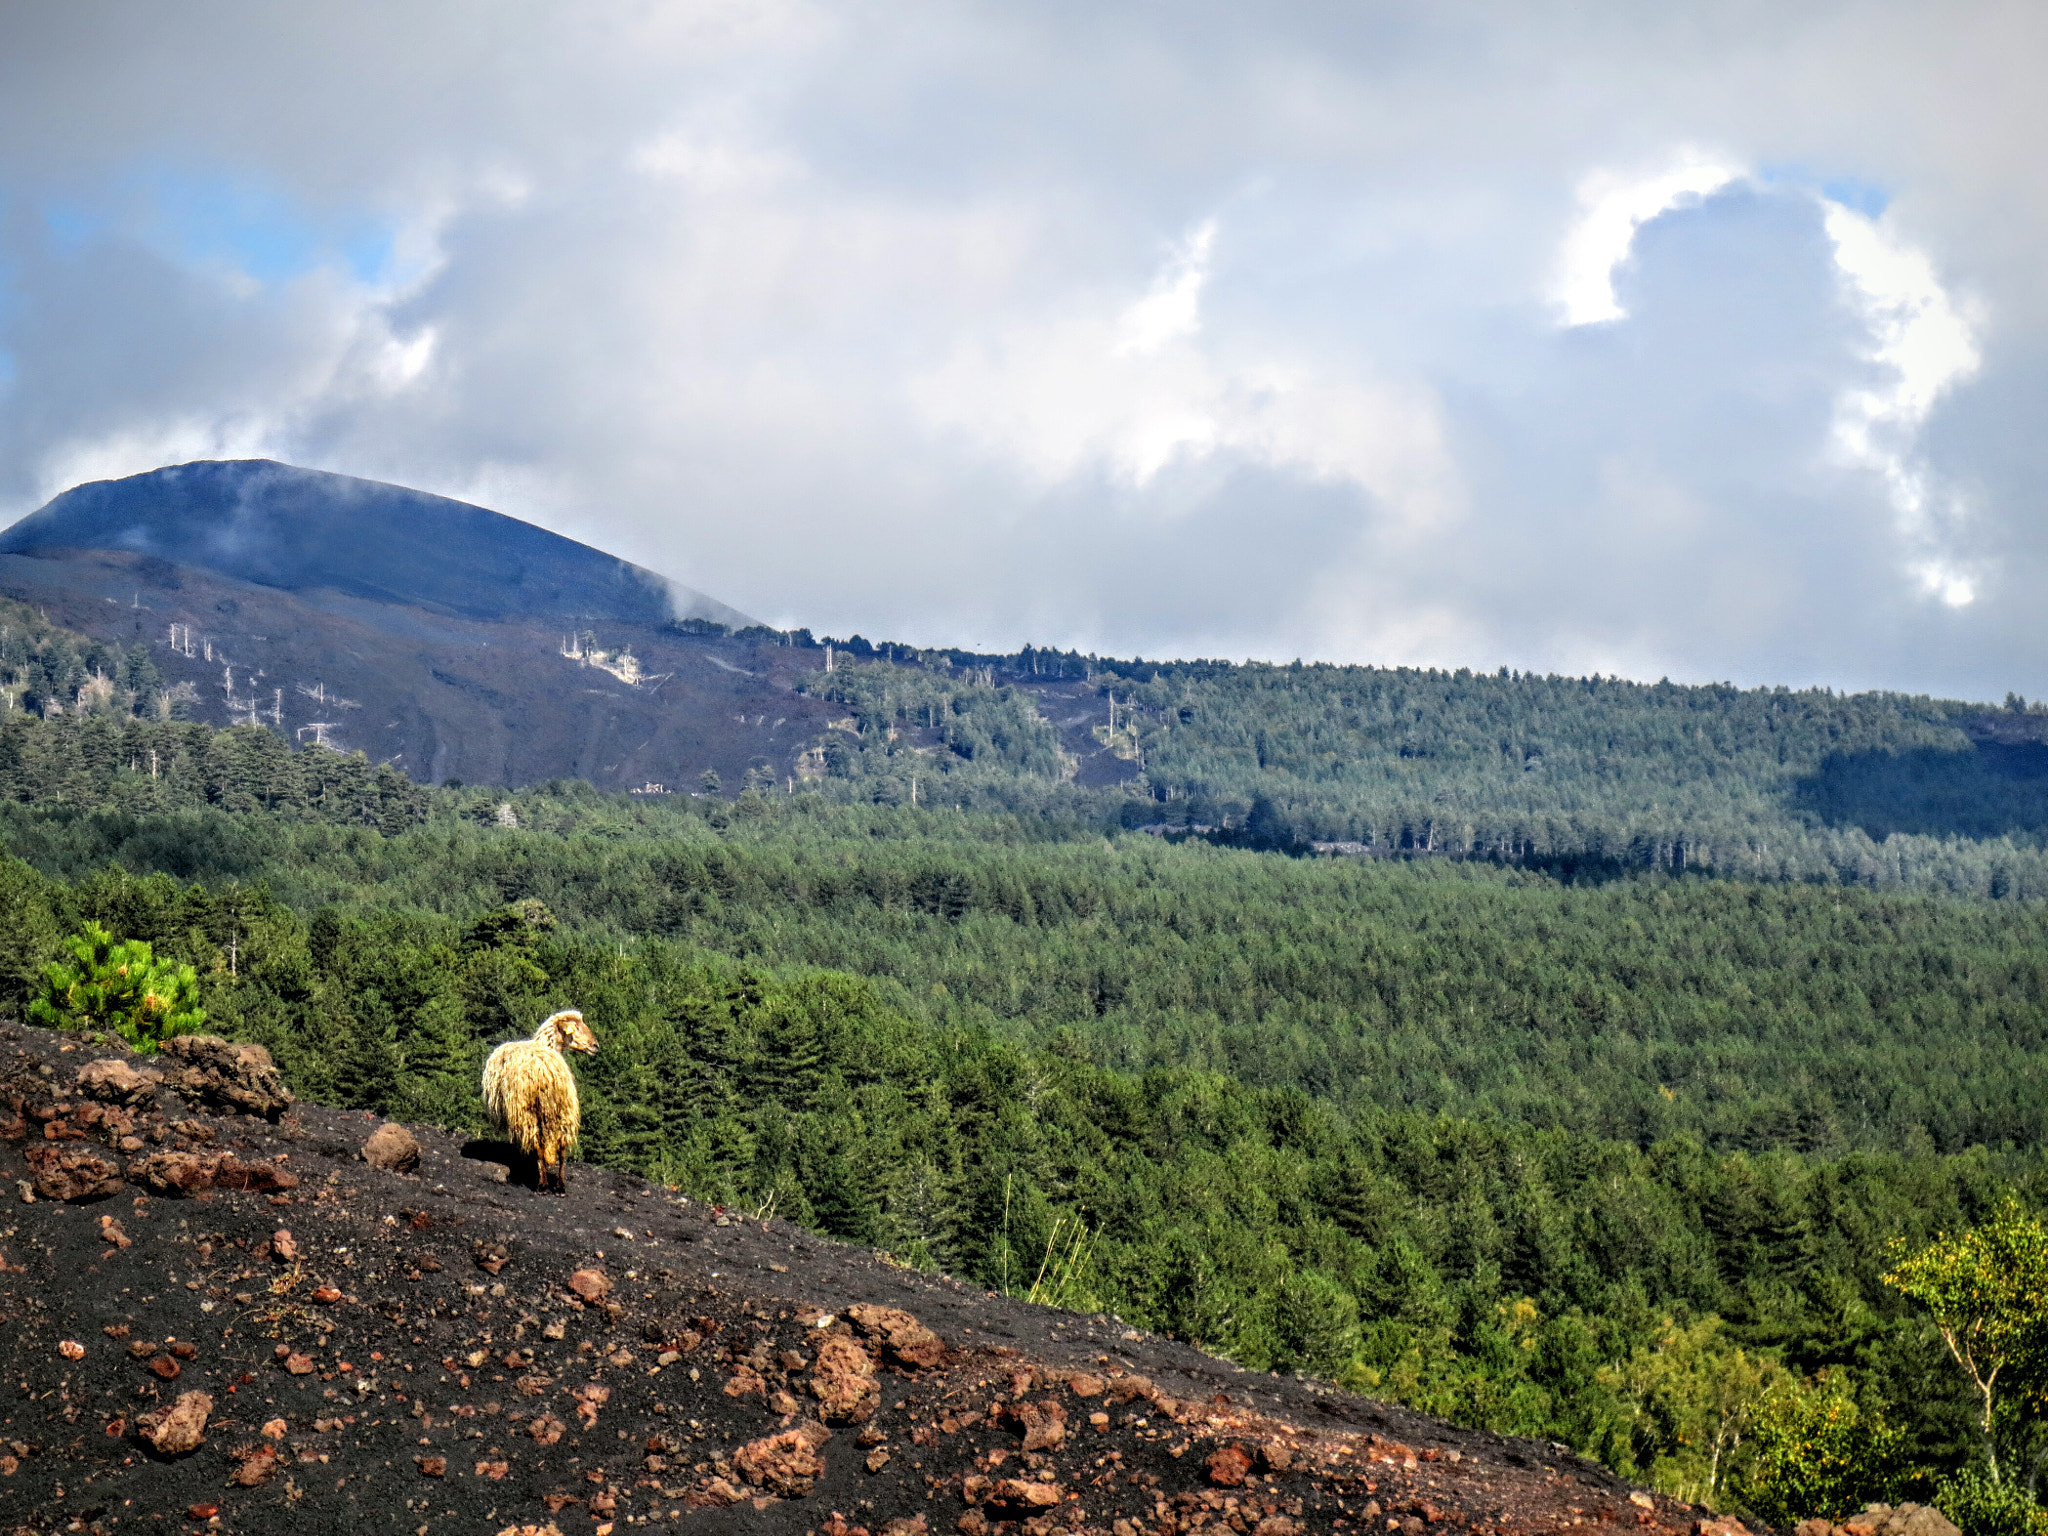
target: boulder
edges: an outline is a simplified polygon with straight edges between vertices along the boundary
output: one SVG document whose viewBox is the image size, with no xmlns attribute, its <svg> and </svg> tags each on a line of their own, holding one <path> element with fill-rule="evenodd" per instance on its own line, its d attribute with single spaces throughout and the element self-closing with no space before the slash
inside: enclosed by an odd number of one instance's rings
<svg viewBox="0 0 2048 1536">
<path fill-rule="evenodd" d="M 190 1099 L 210 1107 L 277 1120 L 294 1101 L 276 1069 L 267 1049 L 260 1045 L 232 1043 L 214 1035 L 175 1036 L 162 1048 L 167 1060 L 167 1081 Z"/>
<path fill-rule="evenodd" d="M 385 1122 L 365 1141 L 361 1149 L 362 1160 L 374 1167 L 390 1172 L 411 1172 L 417 1169 L 421 1160 L 421 1149 L 416 1139 L 405 1127 L 394 1122 Z"/>
<path fill-rule="evenodd" d="M 820 1413 L 825 1420 L 837 1422 L 860 1422 L 872 1415 L 878 1395 L 873 1358 L 856 1341 L 840 1333 L 823 1338 L 818 1348 L 809 1390 L 820 1400 Z"/>
<path fill-rule="evenodd" d="M 86 1064 L 77 1075 L 78 1089 L 87 1097 L 101 1102 L 136 1107 L 150 1101 L 162 1080 L 162 1074 L 152 1071 L 140 1071 L 119 1059 L 101 1059 Z"/>
<path fill-rule="evenodd" d="M 1875 1502 L 1837 1525 L 1818 1520 L 1803 1521 L 1799 1529 L 1808 1530 L 1808 1536 L 1961 1536 L 1958 1528 L 1936 1508 L 1906 1502 L 1895 1507 Z"/>
<path fill-rule="evenodd" d="M 817 1450 L 833 1433 L 814 1421 L 748 1443 L 732 1455 L 732 1467 L 745 1481 L 776 1497 L 798 1497 L 808 1494 L 827 1467 Z"/>
<path fill-rule="evenodd" d="M 267 1162 L 243 1163 L 231 1153 L 200 1153 L 169 1151 L 157 1153 L 130 1163 L 126 1177 L 158 1194 L 175 1197 L 193 1195 L 208 1189 L 233 1189 L 267 1194 L 297 1187 L 297 1177 Z"/>
<path fill-rule="evenodd" d="M 203 1391 L 190 1391 L 180 1395 L 175 1403 L 140 1416 L 136 1422 L 137 1432 L 159 1454 L 173 1456 L 188 1453 L 204 1443 L 204 1428 L 214 1405 L 212 1397 Z"/>
<path fill-rule="evenodd" d="M 910 1314 L 897 1309 L 860 1304 L 848 1308 L 845 1316 L 862 1335 L 881 1344 L 886 1354 L 898 1364 L 914 1369 L 935 1367 L 943 1363 L 947 1348 L 941 1338 Z"/>
<path fill-rule="evenodd" d="M 1242 1446 L 1230 1445 L 1218 1449 L 1206 1459 L 1205 1467 L 1210 1481 L 1218 1487 L 1238 1487 L 1243 1485 L 1253 1466 L 1253 1457 Z"/>
<path fill-rule="evenodd" d="M 83 1147 L 66 1147 L 60 1143 L 30 1147 L 26 1155 L 31 1168 L 36 1193 L 46 1199 L 74 1202 L 100 1199 L 119 1193 L 124 1182 L 119 1166 L 107 1158 Z"/>
</svg>

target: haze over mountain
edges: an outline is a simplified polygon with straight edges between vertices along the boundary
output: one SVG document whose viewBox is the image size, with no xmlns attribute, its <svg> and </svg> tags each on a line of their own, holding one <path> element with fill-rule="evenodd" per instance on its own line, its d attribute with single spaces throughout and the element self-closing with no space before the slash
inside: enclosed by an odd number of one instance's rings
<svg viewBox="0 0 2048 1536">
<path fill-rule="evenodd" d="M 73 488 L 0 533 L 0 554 L 42 555 L 71 550 L 123 550 L 286 591 L 325 589 L 378 602 L 408 604 L 485 621 L 547 617 L 573 622 L 609 620 L 645 625 L 696 617 L 742 627 L 755 621 L 722 603 L 641 567 L 497 512 L 398 486 L 262 460 L 200 461 Z"/>
<path fill-rule="evenodd" d="M 790 695 L 790 680 L 754 657 L 756 649 L 797 667 L 822 665 L 756 628 L 750 641 L 726 639 L 724 626 L 747 627 L 746 615 L 655 573 L 505 515 L 401 487 L 259 460 L 193 463 L 74 488 L 0 534 L 0 594 L 38 605 L 55 621 L 122 650 L 143 643 L 180 713 L 211 724 L 260 723 L 301 744 L 319 742 L 397 764 L 417 778 L 513 784 L 570 775 L 613 789 L 714 769 L 735 779 L 756 763 L 787 762 L 798 721 L 807 740 L 826 706 Z"/>
</svg>

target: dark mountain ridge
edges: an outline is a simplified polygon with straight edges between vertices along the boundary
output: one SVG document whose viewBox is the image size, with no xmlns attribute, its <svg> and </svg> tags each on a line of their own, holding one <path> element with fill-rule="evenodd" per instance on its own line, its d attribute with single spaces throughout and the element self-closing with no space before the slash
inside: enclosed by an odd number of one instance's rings
<svg viewBox="0 0 2048 1536">
<path fill-rule="evenodd" d="M 350 597 L 496 622 L 544 617 L 574 623 L 610 621 L 646 625 L 693 617 L 741 626 L 754 622 L 736 610 L 639 566 L 497 512 L 398 486 L 261 460 L 195 462 L 71 489 L 0 533 L 0 553 L 44 557 L 60 551 L 121 550 L 288 592 L 327 589 Z"/>
</svg>

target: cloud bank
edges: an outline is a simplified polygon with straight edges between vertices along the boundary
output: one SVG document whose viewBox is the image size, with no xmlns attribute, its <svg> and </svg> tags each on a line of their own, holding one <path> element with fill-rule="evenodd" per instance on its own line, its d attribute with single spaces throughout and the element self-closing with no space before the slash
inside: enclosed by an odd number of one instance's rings
<svg viewBox="0 0 2048 1536">
<path fill-rule="evenodd" d="M 173 13 L 145 4 L 15 9 L 0 58 L 0 518 L 74 483 L 201 456 L 266 455 L 477 500 L 607 548 L 778 621 L 934 643 L 1335 659 L 2036 694 L 2043 683 L 2040 394 L 2048 378 L 2048 200 L 2026 157 L 2048 111 L 2027 72 L 2048 21 L 2026 5 L 1734 5 L 1706 14 L 1603 3 L 1549 16 L 1489 4 L 1212 7 L 819 4 L 816 0 L 264 8 L 199 2 Z"/>
</svg>

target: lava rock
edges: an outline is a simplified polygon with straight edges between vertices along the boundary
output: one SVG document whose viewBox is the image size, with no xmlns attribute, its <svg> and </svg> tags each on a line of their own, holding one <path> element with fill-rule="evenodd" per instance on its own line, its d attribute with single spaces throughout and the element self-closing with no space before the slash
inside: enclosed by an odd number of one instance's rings
<svg viewBox="0 0 2048 1536">
<path fill-rule="evenodd" d="M 123 1182 L 120 1168 L 108 1159 L 86 1149 L 47 1144 L 30 1148 L 26 1155 L 33 1173 L 33 1188 L 44 1198 L 58 1201 L 75 1202 L 99 1199 L 119 1193 Z"/>
<path fill-rule="evenodd" d="M 120 1060 L 111 1058 L 92 1061 L 79 1070 L 77 1080 L 78 1089 L 88 1097 L 102 1102 L 137 1107 L 151 1100 L 163 1080 L 162 1074 L 152 1071 L 140 1071 Z"/>
<path fill-rule="evenodd" d="M 391 1172 L 411 1172 L 417 1169 L 421 1160 L 421 1148 L 411 1132 L 396 1122 L 385 1122 L 365 1141 L 361 1149 L 362 1160 L 374 1167 Z"/>
<path fill-rule="evenodd" d="M 878 1396 L 874 1360 L 856 1341 L 841 1334 L 826 1337 L 820 1344 L 809 1390 L 819 1399 L 821 1416 L 830 1422 L 860 1422 L 872 1415 Z"/>
<path fill-rule="evenodd" d="M 832 1434 L 823 1424 L 809 1422 L 785 1431 L 758 1439 L 740 1448 L 732 1457 L 733 1468 L 750 1484 L 778 1497 L 796 1497 L 808 1494 L 827 1467 L 817 1450 Z"/>
<path fill-rule="evenodd" d="M 889 1357 L 897 1363 L 913 1369 L 936 1367 L 944 1362 L 947 1350 L 943 1340 L 911 1314 L 897 1309 L 862 1304 L 847 1308 L 847 1319 L 866 1337 L 879 1342 Z"/>
<path fill-rule="evenodd" d="M 186 1454 L 204 1444 L 204 1428 L 214 1406 L 213 1397 L 202 1391 L 190 1391 L 180 1395 L 175 1403 L 139 1417 L 136 1422 L 138 1434 L 159 1454 L 167 1456 Z"/>
<path fill-rule="evenodd" d="M 277 1121 L 294 1101 L 265 1047 L 253 1044 L 236 1044 L 214 1036 L 192 1035 L 173 1037 L 163 1049 L 174 1062 L 167 1081 L 190 1099 L 205 1105 Z"/>
</svg>

